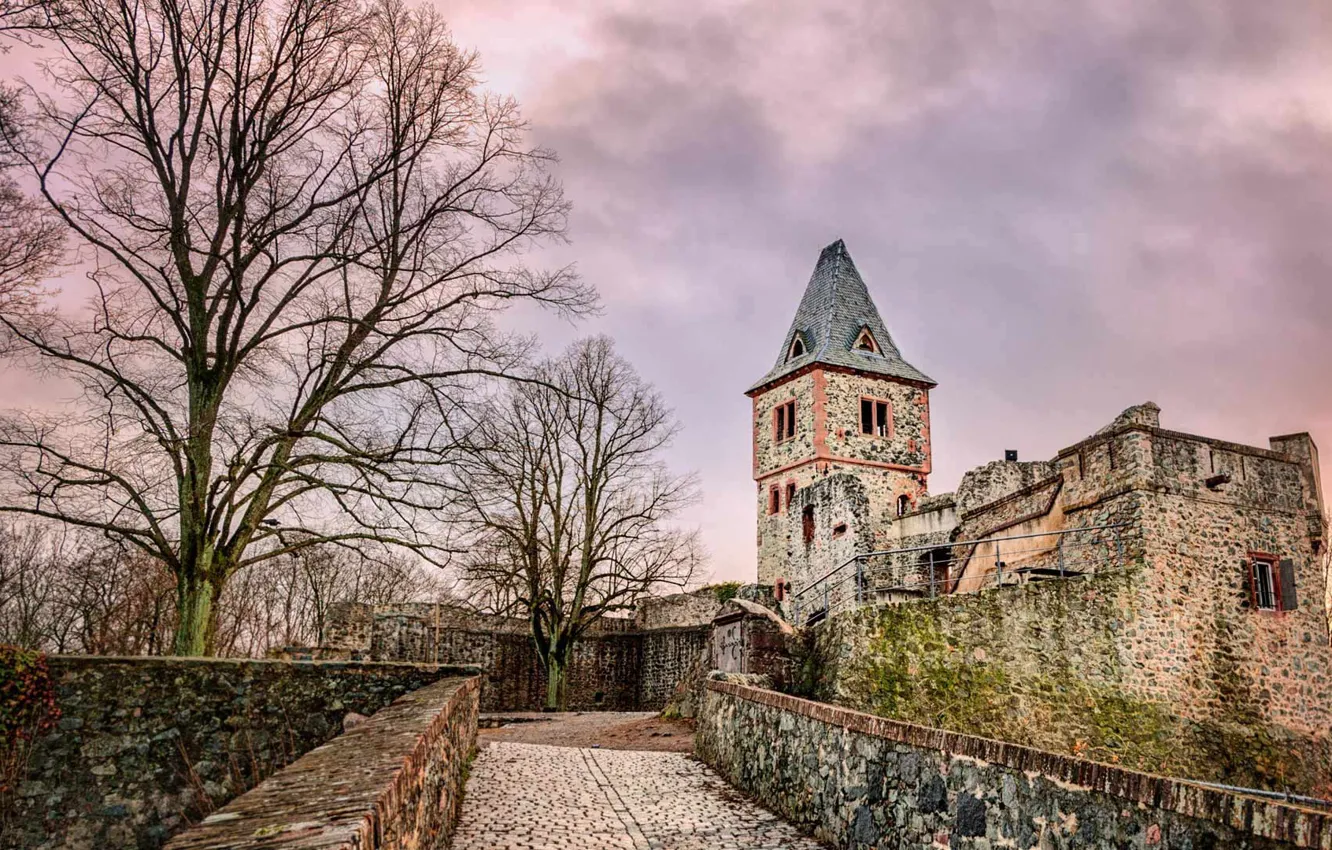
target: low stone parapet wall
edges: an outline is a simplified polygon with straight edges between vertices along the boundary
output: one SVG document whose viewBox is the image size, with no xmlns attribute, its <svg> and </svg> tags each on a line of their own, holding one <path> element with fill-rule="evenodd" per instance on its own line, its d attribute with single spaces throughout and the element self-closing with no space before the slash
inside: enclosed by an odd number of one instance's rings
<svg viewBox="0 0 1332 850">
<path fill-rule="evenodd" d="M 696 752 L 734 785 L 817 837 L 841 848 L 1095 848 L 1173 848 L 1193 850 L 1269 850 L 1273 848 L 1332 848 L 1332 816 L 1317 810 L 1211 788 L 973 736 L 918 726 L 730 682 L 708 681 L 698 722 Z"/>
<path fill-rule="evenodd" d="M 87 850 L 112 847 L 159 848 L 175 832 L 217 808 L 308 751 L 341 733 L 347 714 L 372 715 L 406 693 L 444 678 L 475 673 L 475 669 L 432 665 L 348 662 L 297 662 L 193 658 L 53 656 L 48 659 L 62 716 L 57 729 L 37 741 L 23 777 L 12 794 L 13 811 L 0 833 L 0 848 Z"/>
<path fill-rule="evenodd" d="M 475 746 L 479 708 L 480 676 L 446 680 L 413 691 L 335 739 L 305 755 L 168 843 L 167 850 L 242 850 L 246 848 L 360 850 L 446 847 L 458 814 L 467 761 Z"/>
</svg>

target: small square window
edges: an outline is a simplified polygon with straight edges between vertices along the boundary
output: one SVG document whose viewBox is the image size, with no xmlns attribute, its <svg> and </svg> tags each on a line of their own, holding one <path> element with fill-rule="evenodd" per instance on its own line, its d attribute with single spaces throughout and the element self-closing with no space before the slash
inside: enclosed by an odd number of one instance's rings
<svg viewBox="0 0 1332 850">
<path fill-rule="evenodd" d="M 863 435 L 882 437 L 889 437 L 891 433 L 891 409 L 889 401 L 865 397 L 860 399 L 860 430 Z"/>
</svg>

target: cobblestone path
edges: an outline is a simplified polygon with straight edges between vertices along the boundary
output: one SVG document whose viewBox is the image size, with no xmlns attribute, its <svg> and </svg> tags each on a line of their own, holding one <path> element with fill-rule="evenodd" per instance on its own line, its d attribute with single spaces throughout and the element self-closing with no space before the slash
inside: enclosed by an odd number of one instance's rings
<svg viewBox="0 0 1332 850">
<path fill-rule="evenodd" d="M 459 827 L 453 841 L 453 850 L 716 850 L 820 850 L 824 846 L 804 837 L 777 817 L 737 796 L 719 776 L 683 753 L 589 749 L 496 742 L 479 752 L 467 784 Z"/>
</svg>

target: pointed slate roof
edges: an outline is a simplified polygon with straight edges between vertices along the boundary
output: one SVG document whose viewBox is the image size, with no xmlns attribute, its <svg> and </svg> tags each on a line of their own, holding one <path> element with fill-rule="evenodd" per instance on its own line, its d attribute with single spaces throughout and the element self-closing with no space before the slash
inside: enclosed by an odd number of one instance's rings
<svg viewBox="0 0 1332 850">
<path fill-rule="evenodd" d="M 785 337 L 774 367 L 748 391 L 754 391 L 812 363 L 821 363 L 934 386 L 936 382 L 905 361 L 898 350 L 842 240 L 838 240 L 822 250 L 792 323 Z M 878 353 L 854 349 L 854 345 L 862 330 L 868 328 L 879 348 Z M 787 359 L 797 332 L 802 335 L 805 351 L 803 355 Z"/>
</svg>

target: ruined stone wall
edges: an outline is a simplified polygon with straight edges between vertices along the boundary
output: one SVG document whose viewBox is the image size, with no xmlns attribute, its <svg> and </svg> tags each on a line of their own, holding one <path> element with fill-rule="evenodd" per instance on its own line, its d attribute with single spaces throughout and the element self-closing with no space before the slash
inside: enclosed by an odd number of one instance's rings
<svg viewBox="0 0 1332 850">
<path fill-rule="evenodd" d="M 399 850 L 446 847 L 459 814 L 468 760 L 476 744 L 479 678 L 441 680 L 404 696 L 346 734 L 307 754 L 195 826 L 172 839 L 167 850 L 225 850 L 261 846 L 275 850 L 319 847 L 328 850 Z"/>
<path fill-rule="evenodd" d="M 435 626 L 433 618 L 392 611 L 375 616 L 370 655 L 377 660 L 407 661 L 449 664 L 474 664 L 484 670 L 487 683 L 480 700 L 484 712 L 540 710 L 546 699 L 547 676 L 530 634 L 509 629 L 491 630 L 483 617 L 475 627 Z M 708 624 L 687 627 L 641 631 L 591 631 L 574 644 L 568 675 L 568 705 L 571 710 L 639 711 L 661 709 L 706 640 Z"/>
<path fill-rule="evenodd" d="M 369 716 L 404 694 L 458 672 L 456 668 L 395 664 L 204 659 L 53 656 L 49 661 L 62 714 L 57 731 L 37 741 L 26 775 L 17 788 L 15 817 L 0 847 L 42 850 L 119 847 L 158 848 L 175 832 L 342 731 L 344 717 L 351 712 Z"/>
<path fill-rule="evenodd" d="M 876 848 L 1077 848 L 1085 850 L 1156 847 L 1186 850 L 1270 850 L 1289 847 L 1332 848 L 1332 818 L 1320 811 L 1244 796 L 974 736 L 887 720 L 738 684 L 708 681 L 695 742 L 698 755 L 739 789 L 833 846 L 858 850 Z"/>
<path fill-rule="evenodd" d="M 709 623 L 721 605 L 715 588 L 705 587 L 694 591 L 644 599 L 638 605 L 632 622 L 635 630 L 641 630 L 695 626 Z"/>
</svg>

